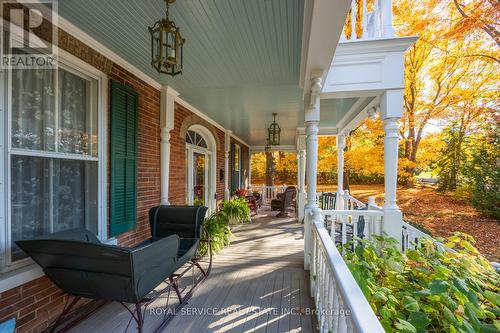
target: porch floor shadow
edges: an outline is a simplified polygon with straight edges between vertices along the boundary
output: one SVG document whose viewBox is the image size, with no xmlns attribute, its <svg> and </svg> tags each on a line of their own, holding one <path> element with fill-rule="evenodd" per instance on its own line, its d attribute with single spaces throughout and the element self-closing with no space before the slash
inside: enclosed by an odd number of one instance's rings
<svg viewBox="0 0 500 333">
<path fill-rule="evenodd" d="M 161 332 L 192 333 L 211 332 L 315 332 L 316 325 L 313 311 L 313 302 L 309 295 L 309 273 L 303 269 L 303 225 L 298 223 L 294 217 L 276 218 L 276 213 L 262 208 L 251 224 L 238 225 L 233 228 L 232 243 L 214 258 L 212 273 L 209 277 L 195 292 L 191 300 Z M 126 310 L 119 304 L 111 303 L 74 328 L 71 332 L 136 332 L 135 323 L 131 323 L 126 331 L 129 316 Z M 145 323 L 145 332 L 152 332 L 154 325 Z"/>
</svg>

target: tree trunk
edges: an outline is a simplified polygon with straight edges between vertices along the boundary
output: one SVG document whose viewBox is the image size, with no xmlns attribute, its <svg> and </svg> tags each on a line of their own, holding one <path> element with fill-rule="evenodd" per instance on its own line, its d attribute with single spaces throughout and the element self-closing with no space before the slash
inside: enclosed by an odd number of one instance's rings
<svg viewBox="0 0 500 333">
<path fill-rule="evenodd" d="M 273 186 L 274 184 L 275 168 L 275 164 L 274 157 L 272 152 L 267 152 L 265 153 L 266 157 L 266 174 L 265 176 L 266 186 Z"/>
<path fill-rule="evenodd" d="M 344 170 L 343 177 L 343 190 L 348 190 L 350 193 L 350 183 L 349 170 Z"/>
</svg>

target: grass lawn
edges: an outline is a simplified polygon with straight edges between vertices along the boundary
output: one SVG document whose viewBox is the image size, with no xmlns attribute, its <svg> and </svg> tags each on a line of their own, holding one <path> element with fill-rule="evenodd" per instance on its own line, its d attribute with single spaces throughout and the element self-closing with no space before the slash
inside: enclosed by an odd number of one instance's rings
<svg viewBox="0 0 500 333">
<path fill-rule="evenodd" d="M 442 194 L 438 193 L 431 188 L 424 187 L 408 188 L 399 187 L 397 193 L 399 205 L 403 213 L 405 221 L 412 222 L 423 226 L 432 232 L 433 236 L 447 237 L 457 230 L 472 235 L 477 241 L 476 246 L 481 253 L 490 260 L 500 262 L 500 220 L 486 217 L 477 212 L 467 201 L 461 200 Z M 369 196 L 375 196 L 378 205 L 383 205 L 383 185 L 351 185 L 351 195 L 365 202 Z M 318 186 L 318 191 L 334 191 L 336 186 Z"/>
</svg>

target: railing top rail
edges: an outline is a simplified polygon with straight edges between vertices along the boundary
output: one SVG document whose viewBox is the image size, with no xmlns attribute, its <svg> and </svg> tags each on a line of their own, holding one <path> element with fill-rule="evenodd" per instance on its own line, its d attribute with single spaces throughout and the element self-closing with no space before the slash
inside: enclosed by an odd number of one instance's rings
<svg viewBox="0 0 500 333">
<path fill-rule="evenodd" d="M 383 208 L 375 204 L 368 203 L 368 207 L 373 210 L 375 210 L 382 211 L 383 209 Z"/>
<path fill-rule="evenodd" d="M 358 216 L 383 216 L 383 211 L 377 210 L 323 210 L 323 214 L 328 215 L 344 215 L 349 216 L 347 215 Z"/>
<path fill-rule="evenodd" d="M 385 332 L 383 328 L 364 295 L 348 268 L 342 257 L 321 221 L 313 220 L 313 228 L 317 233 L 320 240 L 320 245 L 325 253 L 328 264 L 333 274 L 345 305 L 349 309 L 353 324 L 356 328 L 356 331 L 362 333 L 381 333 Z"/>
<path fill-rule="evenodd" d="M 434 239 L 434 238 L 425 232 L 419 229 L 404 221 L 402 221 L 402 227 L 408 230 L 410 230 L 416 234 L 420 237 L 422 237 L 436 241 Z"/>
<path fill-rule="evenodd" d="M 348 200 L 350 200 L 359 206 L 364 207 L 366 206 L 366 204 L 352 196 L 351 194 L 346 191 L 345 195 L 344 193 L 344 198 Z"/>
</svg>

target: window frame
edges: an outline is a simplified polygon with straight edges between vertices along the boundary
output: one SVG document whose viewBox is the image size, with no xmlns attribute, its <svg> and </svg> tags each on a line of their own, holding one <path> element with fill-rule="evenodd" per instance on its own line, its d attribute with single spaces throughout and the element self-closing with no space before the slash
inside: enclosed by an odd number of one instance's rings
<svg viewBox="0 0 500 333">
<path fill-rule="evenodd" d="M 35 277 L 39 276 L 39 270 L 31 259 L 27 258 L 14 262 L 11 259 L 10 246 L 12 237 L 11 232 L 11 214 L 10 171 L 11 155 L 24 155 L 55 158 L 63 158 L 68 157 L 73 160 L 96 161 L 98 170 L 97 181 L 97 224 L 98 238 L 104 241 L 108 239 L 107 220 L 107 159 L 108 149 L 107 145 L 108 89 L 108 80 L 107 75 L 94 67 L 63 50 L 58 49 L 58 60 L 61 68 L 81 77 L 95 80 L 96 88 L 91 96 L 93 105 L 97 108 L 96 112 L 97 120 L 98 151 L 97 156 L 75 154 L 59 152 L 47 152 L 16 148 L 12 149 L 11 137 L 12 127 L 11 97 L 12 93 L 11 70 L 0 70 L 0 128 L 7 129 L 0 139 L 0 209 L 0 237 L 0 291 L 4 290 L 3 281 L 5 275 L 11 275 L 17 271 L 24 277 L 15 283 L 24 283 Z M 26 274 L 26 266 L 33 266 L 31 270 L 32 274 Z"/>
</svg>

